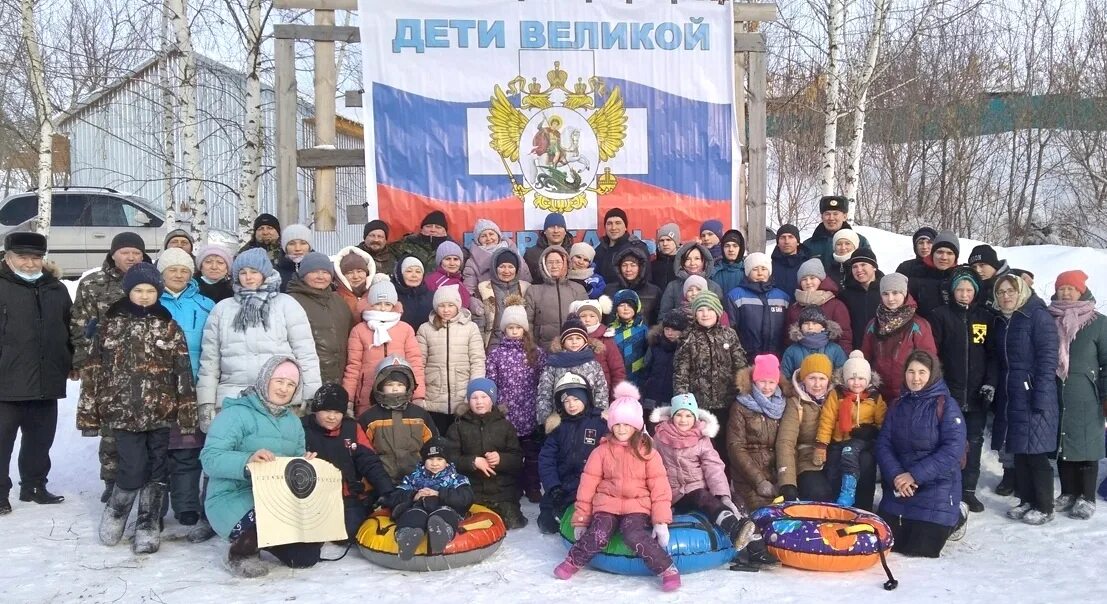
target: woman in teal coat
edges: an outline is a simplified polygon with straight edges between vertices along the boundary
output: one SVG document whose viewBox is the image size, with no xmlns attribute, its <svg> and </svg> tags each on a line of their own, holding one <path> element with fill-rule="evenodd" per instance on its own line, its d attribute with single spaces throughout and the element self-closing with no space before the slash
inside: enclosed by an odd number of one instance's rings
<svg viewBox="0 0 1107 604">
<path fill-rule="evenodd" d="M 227 564 L 233 574 L 245 577 L 258 577 L 267 574 L 268 568 L 258 557 L 258 538 L 251 481 L 247 464 L 254 462 L 268 462 L 280 457 L 303 457 L 309 460 L 315 457 L 314 453 L 305 453 L 305 436 L 300 419 L 289 409 L 291 403 L 299 400 L 302 387 L 302 370 L 292 357 L 276 355 L 264 364 L 255 384 L 243 390 L 240 397 L 224 399 L 221 411 L 212 422 L 201 456 L 204 471 L 210 478 L 205 507 L 210 524 L 217 534 L 231 540 Z M 322 543 L 298 543 L 265 548 L 290 568 L 308 568 L 318 562 Z"/>
</svg>

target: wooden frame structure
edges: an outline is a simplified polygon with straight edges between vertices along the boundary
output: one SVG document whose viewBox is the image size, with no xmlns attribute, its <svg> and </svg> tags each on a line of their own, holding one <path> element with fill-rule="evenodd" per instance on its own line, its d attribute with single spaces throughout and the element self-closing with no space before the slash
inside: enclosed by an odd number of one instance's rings
<svg viewBox="0 0 1107 604">
<path fill-rule="evenodd" d="M 274 8 L 314 10 L 314 25 L 274 24 L 276 76 L 276 153 L 277 208 L 279 220 L 286 224 L 300 221 L 296 184 L 296 168 L 315 169 L 315 230 L 332 231 L 336 229 L 335 168 L 365 166 L 364 149 L 334 149 L 337 85 L 335 42 L 360 43 L 360 30 L 355 26 L 335 26 L 335 10 L 356 11 L 358 0 L 273 0 Z M 750 249 L 764 249 L 767 218 L 766 71 L 766 38 L 757 30 L 759 22 L 770 22 L 779 19 L 779 9 L 774 3 L 733 2 L 735 27 L 734 58 L 735 99 L 746 99 L 745 111 L 737 110 L 737 132 L 745 152 L 741 162 L 748 162 L 748 178 L 741 179 L 745 195 L 744 214 L 737 209 L 731 213 L 732 223 L 747 233 L 747 244 Z M 294 44 L 298 39 L 315 42 L 314 76 L 316 139 L 314 149 L 296 149 L 296 116 L 297 96 Z M 362 91 L 346 91 L 346 107 L 359 107 L 362 103 Z"/>
</svg>

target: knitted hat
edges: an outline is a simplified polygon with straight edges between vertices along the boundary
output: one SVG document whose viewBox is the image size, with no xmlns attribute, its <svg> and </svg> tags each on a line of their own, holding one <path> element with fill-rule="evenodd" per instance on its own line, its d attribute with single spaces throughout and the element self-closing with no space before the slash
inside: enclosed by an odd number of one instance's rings
<svg viewBox="0 0 1107 604">
<path fill-rule="evenodd" d="M 389 237 L 390 229 L 388 224 L 382 220 L 377 219 L 368 222 L 363 229 L 363 239 L 375 230 L 379 230 L 383 231 L 386 239 Z"/>
<path fill-rule="evenodd" d="M 708 308 L 716 312 L 718 316 L 722 316 L 724 312 L 720 298 L 713 292 L 706 290 L 693 299 L 691 306 L 692 311 L 694 312 L 701 308 Z"/>
<path fill-rule="evenodd" d="M 644 427 L 643 410 L 640 401 L 640 394 L 637 388 L 629 382 L 623 381 L 616 385 L 612 392 L 613 399 L 608 408 L 608 416 L 607 421 L 610 429 L 619 424 L 627 424 L 641 431 Z"/>
<path fill-rule="evenodd" d="M 554 394 L 560 408 L 565 396 L 571 395 L 588 405 L 592 405 L 592 391 L 587 381 L 583 377 L 571 372 L 567 372 L 556 383 L 554 389 Z"/>
<path fill-rule="evenodd" d="M 113 254 L 121 249 L 135 249 L 141 252 L 145 252 L 145 243 L 141 236 L 133 232 L 128 231 L 117 234 L 113 238 L 110 246 L 109 255 Z"/>
<path fill-rule="evenodd" d="M 253 231 L 255 232 L 262 226 L 268 226 L 274 228 L 279 234 L 281 231 L 281 226 L 279 221 L 273 214 L 263 213 L 257 216 L 253 224 Z"/>
<path fill-rule="evenodd" d="M 448 460 L 447 454 L 447 450 L 443 441 L 437 437 L 433 437 L 423 445 L 420 451 L 421 457 L 424 461 L 432 457 L 436 457 Z"/>
<path fill-rule="evenodd" d="M 14 232 L 9 234 L 5 238 L 4 249 L 13 253 L 43 256 L 47 253 L 47 238 L 42 234 L 30 232 Z"/>
<path fill-rule="evenodd" d="M 315 393 L 312 399 L 310 408 L 312 412 L 325 411 L 334 411 L 346 413 L 349 403 L 349 396 L 341 384 L 333 382 L 329 382 L 323 384 Z"/>
<path fill-rule="evenodd" d="M 680 243 L 680 235 L 679 226 L 675 223 L 668 223 L 663 225 L 657 230 L 656 237 L 659 240 L 664 237 L 668 237 L 678 244 Z"/>
<path fill-rule="evenodd" d="M 763 354 L 755 356 L 751 378 L 754 382 L 764 380 L 780 381 L 780 361 L 774 354 Z"/>
<path fill-rule="evenodd" d="M 856 250 L 851 254 L 850 258 L 846 263 L 847 266 L 851 268 L 854 263 L 863 262 L 871 265 L 874 269 L 878 269 L 879 267 L 876 256 L 872 249 L 863 247 Z"/>
<path fill-rule="evenodd" d="M 499 240 L 503 239 L 502 229 L 493 221 L 489 219 L 482 219 L 484 218 L 476 220 L 473 232 L 474 237 L 479 238 L 482 233 L 490 230 L 495 232 Z"/>
<path fill-rule="evenodd" d="M 563 347 L 567 339 L 571 336 L 578 335 L 587 340 L 588 334 L 584 325 L 576 314 L 571 313 L 566 318 L 561 327 L 560 342 Z"/>
<path fill-rule="evenodd" d="M 563 229 L 567 228 L 566 220 L 563 214 L 554 212 L 550 212 L 546 217 L 543 224 L 543 230 L 553 227 L 559 227 Z"/>
<path fill-rule="evenodd" d="M 370 306 L 382 302 L 389 302 L 395 305 L 398 303 L 398 294 L 395 286 L 387 276 L 380 275 L 374 278 L 374 283 L 368 288 L 367 295 L 367 301 Z"/>
<path fill-rule="evenodd" d="M 870 363 L 866 360 L 863 353 L 859 350 L 853 350 L 850 354 L 848 359 L 842 367 L 842 380 L 844 381 L 854 377 L 859 377 L 864 379 L 866 383 L 870 383 L 872 379 L 872 371 Z"/>
<path fill-rule="evenodd" d="M 1058 289 L 1063 286 L 1069 286 L 1073 287 L 1079 291 L 1081 295 L 1085 294 L 1088 290 L 1087 285 L 1088 276 L 1083 270 L 1071 270 L 1060 273 L 1057 278 L 1055 284 L 1055 288 Z"/>
<path fill-rule="evenodd" d="M 314 271 L 322 270 L 334 275 L 334 268 L 333 261 L 325 254 L 318 252 L 310 252 L 301 260 L 297 270 L 297 275 L 302 278 Z"/>
<path fill-rule="evenodd" d="M 469 381 L 466 392 L 466 400 L 470 399 L 475 392 L 482 392 L 488 395 L 494 405 L 496 404 L 498 396 L 498 390 L 494 381 L 488 378 L 482 377 L 476 378 Z"/>
<path fill-rule="evenodd" d="M 602 295 L 597 299 L 588 299 L 575 301 L 569 304 L 569 312 L 579 315 L 583 310 L 593 310 L 600 318 L 610 313 L 613 307 L 612 299 L 607 296 Z"/>
<path fill-rule="evenodd" d="M 430 225 L 435 225 L 440 226 L 445 229 L 448 228 L 447 218 L 443 211 L 435 210 L 426 215 L 420 224 L 420 228 Z"/>
<path fill-rule="evenodd" d="M 705 231 L 709 231 L 721 238 L 723 231 L 723 225 L 721 221 L 716 219 L 710 219 L 702 223 L 699 231 L 701 234 Z"/>
<path fill-rule="evenodd" d="M 783 224 L 777 229 L 775 237 L 778 242 L 780 237 L 785 234 L 792 234 L 798 241 L 800 238 L 800 232 L 797 226 L 790 224 Z"/>
<path fill-rule="evenodd" d="M 919 240 L 924 238 L 933 241 L 938 235 L 936 230 L 928 226 L 924 226 L 915 231 L 912 237 L 912 242 L 914 246 Z"/>
<path fill-rule="evenodd" d="M 949 291 L 952 292 L 957 289 L 958 285 L 964 281 L 968 281 L 972 286 L 975 292 L 979 293 L 980 289 L 980 285 L 976 273 L 964 267 L 960 267 L 956 269 L 951 277 L 949 287 Z"/>
<path fill-rule="evenodd" d="M 205 259 L 211 256 L 216 256 L 222 259 L 228 267 L 231 267 L 233 261 L 231 252 L 222 246 L 212 244 L 201 246 L 196 256 L 195 264 L 198 270 Z"/>
<path fill-rule="evenodd" d="M 662 326 L 682 332 L 688 329 L 690 321 L 687 313 L 677 307 L 666 312 L 661 321 Z"/>
<path fill-rule="evenodd" d="M 141 284 L 148 284 L 154 286 L 160 296 L 164 289 L 164 284 L 161 274 L 155 266 L 147 262 L 141 262 L 131 267 L 125 274 L 122 283 L 123 291 L 129 294 L 134 287 Z"/>
<path fill-rule="evenodd" d="M 516 294 L 508 295 L 504 302 L 505 305 L 500 317 L 499 328 L 502 332 L 506 330 L 508 326 L 517 325 L 529 332 L 530 328 L 526 311 L 522 298 Z"/>
<path fill-rule="evenodd" d="M 834 233 L 832 240 L 832 248 L 841 239 L 846 239 L 853 243 L 854 249 L 858 248 L 860 244 L 860 240 L 858 234 L 851 229 L 843 228 Z"/>
<path fill-rule="evenodd" d="M 192 271 L 194 266 L 195 262 L 190 254 L 181 248 L 166 248 L 159 254 L 157 262 L 157 268 L 159 272 L 163 272 L 171 266 L 182 266 Z"/>
<path fill-rule="evenodd" d="M 174 229 L 167 233 L 163 243 L 163 249 L 168 248 L 169 241 L 177 237 L 183 237 L 188 240 L 190 244 L 195 244 L 195 240 L 189 232 L 183 229 Z"/>
<path fill-rule="evenodd" d="M 401 274 L 411 267 L 418 267 L 421 272 L 425 272 L 425 267 L 421 261 L 413 256 L 409 256 L 400 261 L 400 272 Z"/>
<path fill-rule="evenodd" d="M 689 411 L 693 416 L 698 418 L 698 413 L 699 409 L 697 401 L 693 393 L 686 393 L 684 394 L 678 394 L 672 397 L 670 403 L 670 418 L 675 416 L 677 412 L 682 410 Z"/>
<path fill-rule="evenodd" d="M 805 357 L 800 366 L 800 379 L 802 380 L 812 373 L 818 373 L 830 378 L 833 371 L 833 366 L 831 360 L 826 355 L 819 353 L 814 353 Z"/>
<path fill-rule="evenodd" d="M 249 268 L 256 270 L 267 277 L 272 274 L 275 270 L 271 261 L 266 251 L 262 248 L 252 248 L 241 253 L 234 258 L 231 271 L 232 277 L 237 278 L 238 274 L 244 269 Z"/>
<path fill-rule="evenodd" d="M 803 323 L 811 322 L 820 324 L 825 329 L 828 325 L 828 319 L 819 306 L 815 305 L 810 305 L 803 307 L 798 318 L 798 324 L 802 327 Z"/>
<path fill-rule="evenodd" d="M 355 252 L 350 252 L 343 256 L 339 263 L 339 269 L 344 274 L 356 270 L 361 270 L 367 273 L 369 272 L 368 263 L 366 259 L 361 255 Z"/>
<path fill-rule="evenodd" d="M 742 253 L 744 252 L 746 247 L 744 237 L 741 232 L 735 229 L 729 229 L 721 237 L 720 245 L 724 245 L 727 243 L 737 243 Z"/>
<path fill-rule="evenodd" d="M 451 284 L 441 286 L 435 291 L 432 302 L 435 309 L 440 305 L 446 303 L 452 303 L 460 309 L 462 306 L 462 300 L 459 285 L 455 284 Z"/>
<path fill-rule="evenodd" d="M 574 256 L 581 256 L 590 262 L 592 262 L 595 256 L 595 248 L 583 242 L 579 242 L 572 245 L 570 249 L 570 258 Z"/>
<path fill-rule="evenodd" d="M 771 277 L 772 272 L 772 262 L 770 256 L 762 252 L 754 252 L 745 257 L 744 264 L 744 270 L 747 277 L 751 274 L 753 268 L 759 267 L 766 268 Z"/>
<path fill-rule="evenodd" d="M 438 247 L 435 254 L 435 259 L 436 265 L 441 265 L 443 260 L 447 257 L 454 256 L 464 261 L 464 255 L 460 246 L 452 241 L 448 240 L 441 243 Z"/>
<path fill-rule="evenodd" d="M 959 239 L 952 231 L 942 231 L 933 240 L 932 249 L 932 253 L 937 250 L 943 248 L 951 250 L 955 256 L 959 256 Z"/>
<path fill-rule="evenodd" d="M 702 275 L 691 275 L 686 278 L 682 286 L 682 295 L 686 295 L 689 289 L 693 287 L 698 287 L 701 293 L 702 292 L 708 291 L 708 286 L 707 281 Z"/>
<path fill-rule="evenodd" d="M 880 282 L 880 293 L 891 292 L 901 292 L 907 295 L 908 289 L 908 278 L 900 273 L 891 273 L 883 277 Z"/>
<path fill-rule="evenodd" d="M 975 246 L 969 256 L 967 263 L 971 265 L 981 263 L 991 266 L 994 270 L 999 270 L 1002 265 L 995 250 L 992 246 L 985 244 Z"/>
<path fill-rule="evenodd" d="M 508 247 L 503 247 L 498 249 L 493 253 L 491 267 L 495 271 L 501 264 L 511 264 L 517 271 L 520 265 L 519 256 L 515 251 Z"/>
<path fill-rule="evenodd" d="M 820 281 L 826 278 L 826 274 L 824 265 L 821 259 L 816 257 L 808 260 L 801 264 L 797 271 L 797 284 L 806 277 L 811 276 L 817 277 Z"/>
<path fill-rule="evenodd" d="M 636 314 L 641 310 L 641 302 L 639 296 L 634 290 L 628 289 L 620 289 L 615 294 L 612 301 L 613 307 L 617 309 L 620 304 L 629 304 Z"/>
<path fill-rule="evenodd" d="M 832 210 L 837 210 L 848 214 L 849 201 L 846 197 L 835 195 L 821 197 L 819 201 L 819 211 L 820 213 Z"/>
<path fill-rule="evenodd" d="M 612 208 L 605 213 L 604 218 L 604 222 L 605 224 L 609 218 L 616 217 L 621 218 L 625 225 L 629 225 L 626 212 L 620 208 Z"/>
<path fill-rule="evenodd" d="M 307 226 L 300 224 L 293 224 L 284 229 L 281 233 L 281 248 L 286 249 L 289 243 L 296 240 L 302 240 L 308 243 L 309 248 L 314 248 L 313 241 L 313 236 L 311 231 Z"/>
</svg>

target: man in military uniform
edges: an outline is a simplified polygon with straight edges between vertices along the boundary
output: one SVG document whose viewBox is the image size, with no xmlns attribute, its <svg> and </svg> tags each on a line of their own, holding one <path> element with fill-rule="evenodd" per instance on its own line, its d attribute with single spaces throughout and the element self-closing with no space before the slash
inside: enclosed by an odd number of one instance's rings
<svg viewBox="0 0 1107 604">
<path fill-rule="evenodd" d="M 826 266 L 830 266 L 833 261 L 833 237 L 836 232 L 842 229 L 852 229 L 851 225 L 847 222 L 849 206 L 849 198 L 837 195 L 820 197 L 819 206 L 822 223 L 817 227 L 812 236 L 803 243 L 803 247 L 808 258 L 820 258 Z M 858 249 L 869 249 L 870 245 L 866 238 L 858 232 L 859 240 Z"/>
</svg>

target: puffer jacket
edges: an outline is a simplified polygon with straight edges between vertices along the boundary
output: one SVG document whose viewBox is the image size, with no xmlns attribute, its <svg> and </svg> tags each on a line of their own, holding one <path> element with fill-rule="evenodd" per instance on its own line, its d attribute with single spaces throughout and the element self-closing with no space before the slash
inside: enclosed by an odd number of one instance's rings
<svg viewBox="0 0 1107 604">
<path fill-rule="evenodd" d="M 494 278 L 495 270 L 494 260 L 500 251 L 504 249 L 514 253 L 519 262 L 516 274 L 518 280 L 531 283 L 532 277 L 529 269 L 519 253 L 514 242 L 509 239 L 502 239 L 499 243 L 488 249 L 474 242 L 468 249 L 469 257 L 465 261 L 462 271 L 463 288 L 473 295 L 477 296 L 477 287 L 480 282 Z"/>
<path fill-rule="evenodd" d="M 494 407 L 487 413 L 480 415 L 474 414 L 467 404 L 463 403 L 456 410 L 457 420 L 451 424 L 447 432 L 445 444 L 449 458 L 469 480 L 473 489 L 475 503 L 514 503 L 519 501 L 519 476 L 522 470 L 523 453 L 514 428 L 500 409 Z M 493 476 L 487 476 L 475 467 L 474 460 L 493 450 L 499 454 L 500 459 Z"/>
<path fill-rule="evenodd" d="M 670 310 L 680 307 L 684 302 L 683 285 L 690 273 L 682 266 L 688 253 L 693 249 L 698 249 L 704 259 L 704 267 L 701 276 L 707 279 L 708 289 L 718 295 L 720 299 L 725 301 L 727 292 L 723 291 L 719 285 L 712 278 L 715 269 L 714 260 L 709 250 L 701 244 L 694 242 L 682 245 L 678 250 L 674 258 L 674 270 L 677 277 L 667 285 L 662 295 L 657 311 L 656 317 L 664 317 Z"/>
<path fill-rule="evenodd" d="M 543 255 L 547 248 L 551 246 L 544 232 L 540 230 L 536 243 L 532 246 L 526 249 L 523 255 L 524 259 L 532 278 L 532 284 L 536 285 L 545 283 L 543 264 Z M 571 246 L 575 243 L 573 233 L 567 231 L 566 236 L 562 243 L 556 245 L 564 250 L 566 257 L 568 257 Z"/>
<path fill-rule="evenodd" d="M 809 348 L 802 343 L 804 336 L 798 323 L 791 324 L 787 330 L 789 339 L 793 342 L 785 350 L 781 360 L 781 371 L 783 375 L 791 375 L 802 363 L 807 356 L 818 353 L 826 355 L 831 361 L 834 369 L 840 368 L 847 360 L 847 355 L 838 343 L 842 330 L 837 322 L 829 320 L 825 331 L 829 340 L 825 346 L 814 348 Z"/>
<path fill-rule="evenodd" d="M 567 263 L 569 254 L 557 246 L 551 246 L 542 253 L 540 259 L 543 280 L 542 284 L 534 284 L 527 291 L 524 297 L 524 304 L 533 333 L 539 346 L 548 351 L 552 343 L 559 337 L 562 323 L 569 314 L 569 307 L 572 302 L 588 299 L 587 293 L 582 286 L 564 277 L 554 280 L 545 268 L 548 255 L 552 253 L 563 253 Z"/>
<path fill-rule="evenodd" d="M 851 431 L 842 431 L 839 419 L 839 412 L 843 398 L 848 394 L 843 384 L 831 388 L 820 412 L 819 424 L 816 440 L 818 444 L 823 446 L 851 439 Z M 887 411 L 887 404 L 879 393 L 880 380 L 878 373 L 874 372 L 869 387 L 861 396 L 859 403 L 854 404 L 851 423 L 852 429 L 862 425 L 874 425 L 879 428 L 884 422 Z M 842 384 L 840 372 L 835 378 L 835 382 Z"/>
<path fill-rule="evenodd" d="M 963 412 L 972 411 L 986 411 L 987 406 L 979 394 L 987 375 L 987 336 L 994 314 L 974 301 L 970 306 L 966 307 L 951 299 L 948 305 L 935 310 L 929 319 L 942 368 L 943 377 L 955 399 L 960 403 Z"/>
<path fill-rule="evenodd" d="M 685 495 L 698 489 L 705 489 L 717 497 L 731 496 L 725 465 L 710 440 L 718 434 L 720 427 L 717 418 L 707 410 L 698 410 L 696 423 L 691 430 L 682 433 L 671 421 L 671 406 L 655 408 L 648 419 L 657 424 L 654 440 L 654 444 L 664 463 L 674 502 L 678 501 Z"/>
<path fill-rule="evenodd" d="M 543 424 L 554 410 L 554 388 L 559 380 L 567 373 L 573 373 L 585 379 L 592 391 L 593 405 L 599 409 L 607 409 L 610 389 L 603 371 L 595 356 L 604 346 L 596 340 L 590 340 L 589 345 L 577 352 L 562 351 L 559 342 L 555 342 L 555 347 L 547 357 L 546 365 L 539 377 L 536 405 L 536 422 Z"/>
<path fill-rule="evenodd" d="M 684 334 L 674 359 L 674 394 L 693 393 L 702 409 L 724 409 L 733 401 L 734 395 L 733 375 L 747 365 L 745 352 L 734 331 L 717 323 L 708 329 L 695 322 Z"/>
<path fill-rule="evenodd" d="M 303 397 L 309 399 L 322 384 L 318 357 L 312 332 L 306 313 L 297 301 L 286 294 L 277 294 L 269 302 L 269 328 L 259 325 L 240 332 L 233 329 L 233 321 L 242 305 L 233 297 L 216 304 L 205 327 L 201 350 L 200 369 L 197 387 L 197 399 L 199 407 L 210 406 L 219 411 L 224 400 L 238 396 L 241 391 L 254 383 L 261 368 L 269 358 L 278 355 L 292 356 L 303 368 Z"/>
<path fill-rule="evenodd" d="M 966 446 L 966 426 L 959 407 L 943 381 L 939 381 L 917 392 L 905 391 L 889 408 L 875 445 L 875 457 L 881 473 L 883 494 L 879 507 L 880 516 L 929 522 L 952 527 L 959 521 L 962 486 L 960 461 Z M 908 471 L 918 485 L 918 489 L 912 497 L 895 497 L 894 478 Z M 939 398 L 946 399 L 939 414 Z"/>
<path fill-rule="evenodd" d="M 718 285 L 723 292 L 729 292 L 740 285 L 745 278 L 744 265 L 744 259 L 733 262 L 728 261 L 724 258 L 720 258 L 715 260 L 714 273 L 710 280 Z"/>
<path fill-rule="evenodd" d="M 1107 398 L 1107 317 L 1096 312 L 1094 319 L 1079 330 L 1069 346 L 1070 360 L 1068 377 L 1057 379 L 1061 411 L 1058 459 L 1066 461 L 1098 461 L 1104 457 L 1104 442 L 1103 433 L 1104 419 L 1103 398 Z"/>
<path fill-rule="evenodd" d="M 782 337 L 786 330 L 785 313 L 791 298 L 782 290 L 773 286 L 772 282 L 756 283 L 747 279 L 743 280 L 740 286 L 728 292 L 729 305 L 728 309 L 731 315 L 731 324 L 734 325 L 744 349 L 752 356 L 763 354 L 773 354 L 780 357 Z"/>
<path fill-rule="evenodd" d="M 82 369 L 89 354 L 98 324 L 111 304 L 125 296 L 122 286 L 123 272 L 118 269 L 109 255 L 105 260 L 100 270 L 80 280 L 77 289 L 71 312 L 70 328 L 70 337 L 73 347 L 72 366 L 76 369 Z"/>
<path fill-rule="evenodd" d="M 319 363 L 321 379 L 325 382 L 341 382 L 347 363 L 347 345 L 350 333 L 356 322 L 347 305 L 336 292 L 329 288 L 322 290 L 312 288 L 301 281 L 295 281 L 289 288 L 289 295 L 299 303 L 304 310 L 311 328 Z"/>
<path fill-rule="evenodd" d="M 558 412 L 550 415 L 545 424 L 546 437 L 541 448 L 538 461 L 539 473 L 543 489 L 547 492 L 559 486 L 567 493 L 575 493 L 578 488 L 583 469 L 590 455 L 599 444 L 600 440 L 608 431 L 607 421 L 602 417 L 602 412 L 591 405 L 587 405 L 581 413 L 575 416 L 566 414 L 559 402 Z"/>
<path fill-rule="evenodd" d="M 877 317 L 871 320 L 865 330 L 862 344 L 860 348 L 866 359 L 869 359 L 873 370 L 881 375 L 883 379 L 880 391 L 885 400 L 892 400 L 899 395 L 904 380 L 905 362 L 908 355 L 915 350 L 923 350 L 937 356 L 937 350 L 929 322 L 917 314 L 911 320 L 894 332 L 885 336 L 878 336 Z M 914 301 L 909 295 L 904 305 L 913 305 Z"/>
<path fill-rule="evenodd" d="M 159 304 L 140 310 L 124 298 L 108 307 L 82 373 L 82 386 L 77 415 L 77 427 L 81 430 L 99 430 L 104 427 L 134 432 L 141 432 L 170 427 L 170 423 L 176 420 L 185 432 L 192 432 L 197 424 L 196 395 L 185 336 L 168 311 Z"/>
<path fill-rule="evenodd" d="M 817 305 L 828 320 L 836 322 L 839 327 L 840 333 L 833 338 L 847 355 L 854 349 L 853 340 L 854 336 L 850 311 L 838 296 L 840 290 L 839 285 L 828 278 L 824 278 L 815 292 L 801 292 L 796 288 L 784 291 L 789 292 L 794 301 L 788 308 L 785 314 L 785 325 L 791 325 L 798 322 L 800 314 L 804 308 L 825 297 L 829 294 L 833 296 Z M 790 333 L 785 333 L 785 346 L 790 345 Z M 879 302 L 879 292 L 877 287 L 877 297 L 875 301 Z"/>
<path fill-rule="evenodd" d="M 995 351 L 991 356 L 989 383 L 996 384 L 994 418 L 992 432 L 992 449 L 1017 454 L 1051 453 L 1057 449 L 1059 407 L 1056 374 L 1058 359 L 1058 338 L 1056 326 L 1043 301 L 1031 292 L 1026 302 L 1008 317 L 1001 314 L 994 318 L 990 331 L 995 337 Z M 1020 289 L 1029 287 L 1019 278 Z"/>
<path fill-rule="evenodd" d="M 73 349 L 69 331 L 72 306 L 70 295 L 59 279 L 61 271 L 51 263 L 44 264 L 44 274 L 33 282 L 28 282 L 15 275 L 6 262 L 0 256 L 0 401 L 56 400 L 66 398 L 66 384 L 72 365 Z"/>
<path fill-rule="evenodd" d="M 426 390 L 425 407 L 428 411 L 440 413 L 452 413 L 457 406 L 465 402 L 466 387 L 471 379 L 485 376 L 485 347 L 479 329 L 471 320 L 470 310 L 462 308 L 454 319 L 443 324 L 437 316 L 433 315 L 417 330 L 416 337 L 422 357 L 425 363 Z"/>
<path fill-rule="evenodd" d="M 659 250 L 651 262 L 651 282 L 658 287 L 659 291 L 664 291 L 670 282 L 676 279 L 676 273 L 674 267 L 674 261 L 675 255 L 662 254 Z"/>
<path fill-rule="evenodd" d="M 776 461 L 778 476 L 776 483 L 778 488 L 788 485 L 797 486 L 797 475 L 810 471 L 820 471 L 823 466 L 814 464 L 814 453 L 817 441 L 821 405 L 808 395 L 798 380 L 798 371 L 792 376 L 792 387 L 795 397 L 789 397 L 778 429 L 776 441 Z"/>
<path fill-rule="evenodd" d="M 498 323 L 506 303 L 507 298 L 513 295 L 524 297 L 530 286 L 529 280 L 521 280 L 518 276 L 510 282 L 501 282 L 494 270 L 490 278 L 479 282 L 470 303 L 470 308 L 474 322 L 480 327 L 486 346 L 490 347 L 499 341 L 501 336 Z M 515 256 L 519 264 L 523 264 L 516 252 L 507 248 L 499 248 L 493 255 L 493 263 L 500 263 L 500 258 L 505 255 L 511 254 Z"/>
<path fill-rule="evenodd" d="M 521 339 L 504 339 L 496 346 L 490 349 L 486 361 L 486 376 L 496 384 L 499 391 L 498 401 L 520 437 L 530 436 L 537 429 L 536 416 L 536 405 L 538 381 L 546 362 L 546 354 L 540 349 L 536 349 L 534 365 L 527 363 L 527 354 Z"/>
<path fill-rule="evenodd" d="M 220 536 L 227 538 L 238 521 L 249 511 L 255 507 L 251 480 L 244 474 L 249 458 L 258 450 L 265 449 L 280 457 L 299 457 L 305 454 L 305 435 L 301 420 L 289 411 L 277 417 L 270 413 L 256 393 L 252 392 L 246 396 L 227 398 L 223 403 L 223 408 L 213 421 L 200 457 L 204 472 L 210 478 L 205 503 L 206 515 L 212 527 Z"/>
<path fill-rule="evenodd" d="M 390 409 L 380 405 L 373 405 L 357 418 L 358 425 L 362 427 L 371 445 L 380 457 L 386 471 L 395 484 L 421 465 L 420 450 L 426 442 L 439 436 L 434 422 L 428 412 L 418 405 L 408 403 L 400 409 Z"/>
<path fill-rule="evenodd" d="M 760 496 L 755 489 L 765 480 L 777 486 L 776 442 L 781 421 L 755 411 L 736 400 L 731 407 L 728 421 L 726 442 L 730 466 L 730 472 L 736 495 L 740 498 L 748 512 L 772 503 L 773 497 Z M 746 368 L 739 371 L 736 377 L 738 398 L 752 397 L 752 368 Z M 791 383 L 782 376 L 777 394 L 785 399 L 785 405 L 795 404 L 797 399 Z"/>
<path fill-rule="evenodd" d="M 416 387 L 413 393 L 413 400 L 426 399 L 426 385 L 424 359 L 414 330 L 407 323 L 400 321 L 387 331 L 392 340 L 381 346 L 373 346 L 374 333 L 364 321 L 360 321 L 350 333 L 347 343 L 347 362 L 342 380 L 342 384 L 348 395 L 353 406 L 354 417 L 358 417 L 371 406 L 371 393 L 374 386 L 375 372 L 379 364 L 385 357 L 393 355 L 403 358 L 411 367 L 416 381 Z"/>
<path fill-rule="evenodd" d="M 644 372 L 645 378 L 641 387 L 643 405 L 647 406 L 649 401 L 662 404 L 673 397 L 674 356 L 681 340 L 671 341 L 665 338 L 662 325 L 652 327 L 648 335 L 649 348 L 646 359 L 646 366 Z"/>
<path fill-rule="evenodd" d="M 610 297 L 614 297 L 615 293 L 622 289 L 628 289 L 633 291 L 638 295 L 641 307 L 640 314 L 649 326 L 658 323 L 658 311 L 662 294 L 662 290 L 652 282 L 650 275 L 652 269 L 647 255 L 639 248 L 635 246 L 625 248 L 613 258 L 617 270 L 626 258 L 631 257 L 636 261 L 639 267 L 639 276 L 631 282 L 622 276 L 621 271 L 617 271 L 618 279 L 614 282 L 609 282 L 605 289 L 604 294 Z"/>
<path fill-rule="evenodd" d="M 331 257 L 334 268 L 336 291 L 349 308 L 351 314 L 355 319 L 361 316 L 361 313 L 369 308 L 367 292 L 377 272 L 375 260 L 369 253 L 356 246 L 347 246 Z M 354 291 L 348 280 L 342 272 L 340 266 L 343 259 L 352 254 L 357 255 L 366 261 L 368 269 L 368 274 L 366 283 L 360 294 Z"/>
<path fill-rule="evenodd" d="M 626 379 L 626 372 L 622 354 L 614 340 L 614 330 L 601 323 L 590 329 L 588 334 L 590 339 L 602 343 L 602 348 L 595 351 L 596 361 L 600 364 L 607 382 L 609 395 L 613 390 L 615 385 Z M 555 341 L 551 346 L 551 351 L 560 351 L 560 341 Z"/>
<path fill-rule="evenodd" d="M 649 251 L 645 243 L 629 231 L 617 240 L 612 240 L 605 234 L 596 245 L 596 251 L 594 261 L 597 271 L 604 278 L 607 283 L 613 283 L 617 281 L 619 272 L 614 260 L 619 255 L 626 249 L 630 247 L 637 247 L 648 259 Z"/>
<path fill-rule="evenodd" d="M 661 455 L 655 450 L 634 452 L 626 443 L 621 443 L 610 436 L 605 436 L 586 462 L 577 491 L 575 510 L 571 522 L 574 527 L 588 527 L 595 512 L 603 512 L 621 516 L 628 514 L 640 513 L 649 515 L 652 524 L 668 524 L 672 522 L 672 492 Z M 646 459 L 639 459 L 639 454 Z"/>
<path fill-rule="evenodd" d="M 160 304 L 166 308 L 183 333 L 187 343 L 194 381 L 198 377 L 199 371 L 201 347 L 204 329 L 208 318 L 215 305 L 213 301 L 202 295 L 196 281 L 190 281 L 184 290 L 176 296 L 166 289 L 160 297 Z"/>
<path fill-rule="evenodd" d="M 439 267 L 432 272 L 426 275 L 424 282 L 427 288 L 432 294 L 440 288 L 449 285 L 457 285 L 461 299 L 461 308 L 467 309 L 471 308 L 472 301 L 472 297 L 469 290 L 465 287 L 462 281 L 462 275 L 460 272 L 451 274 L 446 272 L 443 268 Z"/>
</svg>

